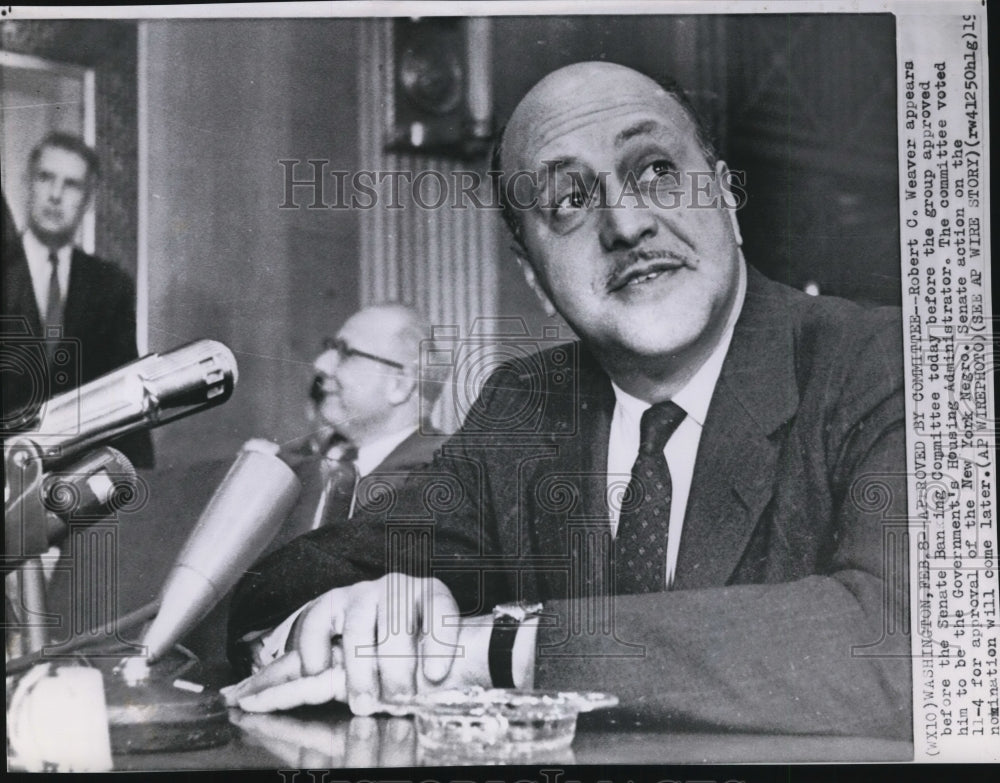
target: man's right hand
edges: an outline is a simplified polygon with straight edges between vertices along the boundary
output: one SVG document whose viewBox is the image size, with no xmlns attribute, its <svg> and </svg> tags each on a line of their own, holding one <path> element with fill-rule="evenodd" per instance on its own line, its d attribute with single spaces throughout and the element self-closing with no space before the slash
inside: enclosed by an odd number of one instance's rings
<svg viewBox="0 0 1000 783">
<path fill-rule="evenodd" d="M 457 604 L 447 587 L 439 580 L 389 574 L 379 579 L 329 591 L 310 602 L 299 617 L 289 639 L 286 653 L 247 679 L 222 691 L 228 705 L 252 712 L 268 712 L 334 700 L 346 702 L 356 715 L 368 715 L 414 694 L 435 688 L 476 684 L 482 673 L 470 668 L 462 647 L 458 647 L 460 624 Z M 465 658 L 461 665 L 454 666 L 456 656 Z M 478 627 L 469 630 L 481 636 Z"/>
</svg>

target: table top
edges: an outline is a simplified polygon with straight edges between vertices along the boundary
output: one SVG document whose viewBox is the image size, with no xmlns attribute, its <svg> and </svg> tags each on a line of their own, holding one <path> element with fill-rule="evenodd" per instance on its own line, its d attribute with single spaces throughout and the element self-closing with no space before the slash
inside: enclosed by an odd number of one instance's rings
<svg viewBox="0 0 1000 783">
<path fill-rule="evenodd" d="M 869 738 L 675 732 L 621 725 L 589 715 L 581 721 L 571 748 L 512 760 L 473 760 L 431 754 L 420 747 L 411 717 L 355 717 L 339 704 L 272 714 L 251 714 L 232 709 L 229 714 L 232 731 L 229 741 L 211 748 L 119 755 L 113 760 L 116 771 L 251 769 L 340 769 L 470 765 L 481 766 L 492 763 L 583 765 L 737 763 L 794 763 L 910 761 L 914 756 L 911 742 Z"/>
<path fill-rule="evenodd" d="M 115 771 L 178 771 L 313 769 L 355 769 L 509 765 L 574 765 L 773 764 L 912 761 L 914 748 L 910 742 L 875 738 L 681 731 L 676 725 L 637 724 L 617 710 L 600 709 L 580 715 L 571 747 L 512 758 L 464 758 L 457 752 L 446 755 L 421 747 L 415 721 L 410 717 L 355 717 L 345 705 L 333 703 L 268 714 L 256 714 L 225 708 L 216 688 L 229 680 L 227 666 L 199 666 L 197 680 L 206 686 L 197 692 L 179 688 L 175 675 L 184 674 L 188 659 L 178 654 L 157 663 L 157 677 L 140 686 L 125 685 L 119 676 L 111 676 L 117 658 L 90 660 L 90 665 L 105 669 L 105 695 L 114 749 L 131 748 L 113 755 Z M 167 748 L 141 753 L 140 748 Z"/>
</svg>

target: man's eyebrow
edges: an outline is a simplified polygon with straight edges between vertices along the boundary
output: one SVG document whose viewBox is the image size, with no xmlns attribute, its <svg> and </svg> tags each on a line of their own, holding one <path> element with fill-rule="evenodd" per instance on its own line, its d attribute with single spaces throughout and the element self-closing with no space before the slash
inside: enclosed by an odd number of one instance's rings
<svg viewBox="0 0 1000 783">
<path fill-rule="evenodd" d="M 561 157 L 547 158 L 536 168 L 534 172 L 524 172 L 533 175 L 534 179 L 531 189 L 533 194 L 537 195 L 543 192 L 550 183 L 550 176 L 564 169 L 572 167 L 576 165 L 583 165 L 578 157 L 571 155 Z"/>
<path fill-rule="evenodd" d="M 578 159 L 574 155 L 554 158 L 547 158 L 541 162 L 536 171 L 540 174 L 544 174 L 550 171 L 557 171 L 577 163 Z"/>
<path fill-rule="evenodd" d="M 659 124 L 654 120 L 645 120 L 621 131 L 615 136 L 614 145 L 619 147 L 632 138 L 639 135 L 652 133 L 659 128 Z"/>
</svg>

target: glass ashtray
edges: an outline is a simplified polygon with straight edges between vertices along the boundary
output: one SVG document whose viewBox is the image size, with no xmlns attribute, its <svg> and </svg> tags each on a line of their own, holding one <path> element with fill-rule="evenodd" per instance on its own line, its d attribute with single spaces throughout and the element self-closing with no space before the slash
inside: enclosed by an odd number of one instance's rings
<svg viewBox="0 0 1000 783">
<path fill-rule="evenodd" d="M 408 705 L 417 729 L 418 742 L 422 748 L 435 754 L 475 759 L 519 757 L 568 748 L 574 739 L 578 713 L 618 705 L 617 697 L 602 693 L 588 692 L 528 691 L 501 689 L 470 688 L 434 692 L 415 697 Z"/>
</svg>

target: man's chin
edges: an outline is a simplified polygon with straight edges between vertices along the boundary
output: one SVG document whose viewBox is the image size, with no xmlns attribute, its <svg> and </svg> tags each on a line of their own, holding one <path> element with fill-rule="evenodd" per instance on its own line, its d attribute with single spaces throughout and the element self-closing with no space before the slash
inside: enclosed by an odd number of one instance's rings
<svg viewBox="0 0 1000 783">
<path fill-rule="evenodd" d="M 63 228 L 48 228 L 33 222 L 30 227 L 35 236 L 44 244 L 51 247 L 61 247 L 71 243 L 74 237 L 75 231 L 71 231 Z"/>
<path fill-rule="evenodd" d="M 611 364 L 642 364 L 649 361 L 668 361 L 680 359 L 696 350 L 700 343 L 709 341 L 706 323 L 699 329 L 693 320 L 678 319 L 672 324 L 661 315 L 657 319 L 624 325 L 612 339 L 606 342 L 601 352 Z"/>
</svg>

